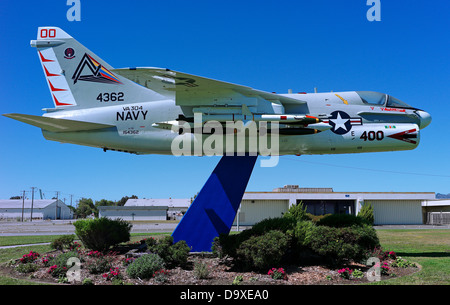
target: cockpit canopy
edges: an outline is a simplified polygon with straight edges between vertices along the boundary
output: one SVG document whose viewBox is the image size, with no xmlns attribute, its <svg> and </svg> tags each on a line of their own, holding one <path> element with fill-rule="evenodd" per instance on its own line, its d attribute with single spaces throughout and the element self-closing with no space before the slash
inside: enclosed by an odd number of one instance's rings
<svg viewBox="0 0 450 305">
<path fill-rule="evenodd" d="M 367 91 L 356 91 L 356 92 L 360 97 L 364 104 L 379 106 L 393 107 L 398 108 L 408 108 L 413 109 L 415 108 L 398 99 L 386 94 L 377 92 Z"/>
</svg>

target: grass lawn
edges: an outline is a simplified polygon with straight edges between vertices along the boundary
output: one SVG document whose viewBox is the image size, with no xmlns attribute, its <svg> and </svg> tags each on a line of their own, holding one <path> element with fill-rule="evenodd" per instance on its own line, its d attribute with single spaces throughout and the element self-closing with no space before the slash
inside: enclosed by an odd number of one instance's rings
<svg viewBox="0 0 450 305">
<path fill-rule="evenodd" d="M 381 229 L 377 231 L 383 249 L 395 251 L 398 255 L 411 261 L 416 262 L 422 266 L 422 270 L 412 275 L 398 278 L 394 278 L 388 281 L 381 282 L 378 284 L 397 284 L 420 285 L 446 285 L 450 284 L 450 230 L 427 229 L 411 230 L 387 230 Z"/>
<path fill-rule="evenodd" d="M 422 266 L 422 270 L 412 275 L 398 278 L 393 278 L 387 281 L 378 282 L 373 284 L 392 285 L 441 285 L 450 284 L 450 230 L 439 230 L 435 229 L 429 230 L 389 230 L 381 229 L 377 231 L 382 246 L 384 250 L 390 250 L 396 252 L 398 256 L 417 263 Z M 40 253 L 44 253 L 51 250 L 50 245 L 38 245 L 36 246 L 30 246 L 4 249 L 0 249 L 0 265 L 9 261 L 9 260 L 18 258 L 32 250 Z M 0 246 L 52 242 L 57 236 L 17 236 L 15 237 L 0 237 Z M 18 281 L 5 276 L 0 276 L 0 285 L 24 285 L 35 284 L 31 281 Z M 138 241 L 144 238 L 158 234 L 140 234 L 131 234 L 131 241 Z"/>
</svg>

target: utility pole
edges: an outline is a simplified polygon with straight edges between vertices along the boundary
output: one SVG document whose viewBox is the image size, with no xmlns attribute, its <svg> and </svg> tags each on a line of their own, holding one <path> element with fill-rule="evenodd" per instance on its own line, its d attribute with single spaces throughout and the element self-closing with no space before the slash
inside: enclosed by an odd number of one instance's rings
<svg viewBox="0 0 450 305">
<path fill-rule="evenodd" d="M 23 223 L 24 219 L 24 208 L 25 194 L 25 189 L 23 192 L 22 200 L 23 198 L 22 209 L 22 216 L 21 220 Z"/>
<path fill-rule="evenodd" d="M 56 191 L 56 196 L 57 200 L 55 206 L 55 220 L 57 220 L 57 213 L 58 205 L 59 195 L 59 191 Z"/>
<path fill-rule="evenodd" d="M 31 187 L 32 191 L 32 196 L 31 211 L 30 222 L 32 222 L 33 211 L 34 197 L 34 189 L 37 187 Z"/>
</svg>

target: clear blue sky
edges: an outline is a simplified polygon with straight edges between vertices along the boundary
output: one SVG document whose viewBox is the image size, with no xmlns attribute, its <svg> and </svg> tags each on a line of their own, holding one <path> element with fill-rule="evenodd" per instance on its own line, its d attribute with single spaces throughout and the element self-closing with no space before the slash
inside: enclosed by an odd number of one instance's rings
<svg viewBox="0 0 450 305">
<path fill-rule="evenodd" d="M 66 1 L 22 1 L 2 0 L 0 4 L 0 113 L 42 114 L 41 108 L 53 106 L 36 52 L 28 43 L 36 38 L 38 26 L 59 26 L 114 67 L 157 66 L 245 85 L 265 91 L 284 93 L 288 90 L 312 92 L 316 86 L 319 92 L 365 90 L 384 92 L 431 113 L 434 122 L 421 132 L 421 143 L 415 151 L 377 153 L 373 154 L 282 157 L 275 168 L 262 168 L 257 164 L 248 185 L 247 191 L 268 191 L 286 184 L 297 184 L 303 187 L 332 187 L 336 191 L 425 191 L 450 193 L 450 143 L 448 130 L 450 69 L 450 20 L 448 16 L 450 5 L 448 1 L 381 1 L 381 22 L 368 22 L 366 0 L 337 1 L 235 1 L 177 1 L 95 1 L 81 0 L 81 22 L 68 22 Z M 199 191 L 218 161 L 219 157 L 136 156 L 44 140 L 40 129 L 0 116 L 1 143 L 0 174 L 0 198 L 6 199 L 34 186 L 43 190 L 47 199 L 55 195 L 55 191 L 61 191 L 61 198 L 89 197 L 98 200 L 102 199 L 117 200 L 126 195 L 136 195 L 140 198 L 189 198 Z"/>
</svg>

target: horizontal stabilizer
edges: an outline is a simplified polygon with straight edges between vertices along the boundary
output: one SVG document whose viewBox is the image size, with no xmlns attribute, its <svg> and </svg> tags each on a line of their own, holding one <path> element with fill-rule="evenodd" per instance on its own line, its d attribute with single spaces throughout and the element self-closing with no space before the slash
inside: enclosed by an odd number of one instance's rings
<svg viewBox="0 0 450 305">
<path fill-rule="evenodd" d="M 81 131 L 94 130 L 113 127 L 115 126 L 111 125 L 94 123 L 78 121 L 38 116 L 22 114 L 3 114 L 3 116 L 7 117 L 29 124 L 51 132 L 70 132 Z"/>
</svg>

